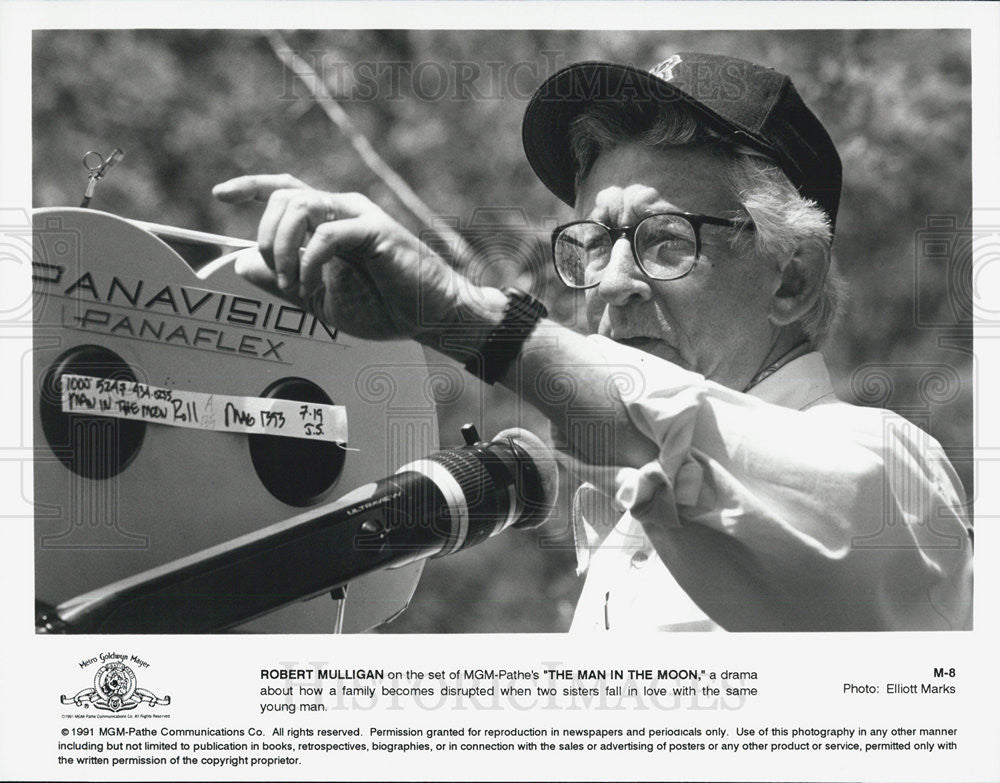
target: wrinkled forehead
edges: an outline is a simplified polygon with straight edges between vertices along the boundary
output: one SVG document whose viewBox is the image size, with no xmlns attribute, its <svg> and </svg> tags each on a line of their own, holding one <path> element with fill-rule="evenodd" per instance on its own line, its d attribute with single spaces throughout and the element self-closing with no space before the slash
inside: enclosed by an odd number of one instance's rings
<svg viewBox="0 0 1000 783">
<path fill-rule="evenodd" d="M 578 219 L 592 219 L 623 225 L 654 211 L 679 211 L 730 217 L 738 212 L 740 205 L 731 183 L 732 158 L 718 147 L 703 145 L 690 145 L 656 148 L 638 143 L 626 143 L 602 151 L 578 186 L 575 213 Z"/>
</svg>

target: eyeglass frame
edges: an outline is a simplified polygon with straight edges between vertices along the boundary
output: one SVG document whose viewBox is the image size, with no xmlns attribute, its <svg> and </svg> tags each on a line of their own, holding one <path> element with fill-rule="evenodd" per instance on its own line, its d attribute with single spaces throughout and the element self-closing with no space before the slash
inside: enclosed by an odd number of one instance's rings
<svg viewBox="0 0 1000 783">
<path fill-rule="evenodd" d="M 754 223 L 741 219 L 730 219 L 695 213 L 670 211 L 654 213 L 643 217 L 632 226 L 612 227 L 595 220 L 577 220 L 555 227 L 551 235 L 551 249 L 553 265 L 561 282 L 569 288 L 576 290 L 587 290 L 600 285 L 600 280 L 588 285 L 578 286 L 566 282 L 559 270 L 556 260 L 556 244 L 562 232 L 576 225 L 595 224 L 605 229 L 611 240 L 612 251 L 619 238 L 626 238 L 637 266 L 644 275 L 653 281 L 664 282 L 680 279 L 689 274 L 699 259 L 701 246 L 700 233 L 702 225 L 716 225 L 731 228 L 742 228 L 749 231 L 755 230 Z M 650 219 L 665 216 L 685 218 L 694 230 L 695 248 L 694 259 L 689 267 L 681 274 L 674 277 L 662 278 L 651 275 L 645 268 L 637 253 L 634 240 L 638 227 Z"/>
</svg>

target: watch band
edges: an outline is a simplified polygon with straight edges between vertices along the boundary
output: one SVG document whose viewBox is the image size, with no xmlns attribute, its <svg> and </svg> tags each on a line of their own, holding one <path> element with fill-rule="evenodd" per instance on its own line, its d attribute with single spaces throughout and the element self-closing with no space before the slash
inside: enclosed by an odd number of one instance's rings
<svg viewBox="0 0 1000 783">
<path fill-rule="evenodd" d="M 487 383 L 492 385 L 504 375 L 513 361 L 517 358 L 525 341 L 534 329 L 538 321 L 549 314 L 543 304 L 528 294 L 518 289 L 509 287 L 502 289 L 508 299 L 501 321 L 490 333 L 479 348 L 478 353 L 465 363 L 465 369 Z"/>
</svg>

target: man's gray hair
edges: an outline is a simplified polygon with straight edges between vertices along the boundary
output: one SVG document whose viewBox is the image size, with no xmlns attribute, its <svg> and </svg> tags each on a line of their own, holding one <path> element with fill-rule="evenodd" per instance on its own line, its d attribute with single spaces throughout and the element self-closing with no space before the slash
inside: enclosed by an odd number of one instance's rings
<svg viewBox="0 0 1000 783">
<path fill-rule="evenodd" d="M 571 125 L 571 142 L 576 164 L 577 191 L 600 152 L 630 141 L 656 147 L 698 144 L 714 147 L 726 153 L 732 160 L 728 185 L 746 214 L 733 216 L 747 218 L 755 226 L 753 231 L 734 229 L 733 244 L 741 252 L 752 252 L 761 258 L 788 255 L 801 242 L 816 242 L 831 261 L 818 299 L 799 324 L 814 346 L 819 347 L 828 336 L 844 294 L 844 285 L 831 256 L 832 234 L 827 216 L 816 203 L 801 196 L 784 173 L 773 161 L 756 151 L 725 139 L 699 121 L 693 112 L 679 105 L 667 112 L 651 106 L 623 101 L 590 104 Z"/>
</svg>

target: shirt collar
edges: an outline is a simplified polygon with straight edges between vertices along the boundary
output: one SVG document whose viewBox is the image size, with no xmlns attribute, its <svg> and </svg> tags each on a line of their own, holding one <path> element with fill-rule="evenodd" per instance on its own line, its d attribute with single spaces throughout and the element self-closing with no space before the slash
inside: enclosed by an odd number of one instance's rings
<svg viewBox="0 0 1000 783">
<path fill-rule="evenodd" d="M 803 355 L 793 360 L 762 380 L 745 393 L 769 403 L 800 410 L 819 404 L 837 401 L 830 376 L 822 355 L 815 351 Z"/>
</svg>

